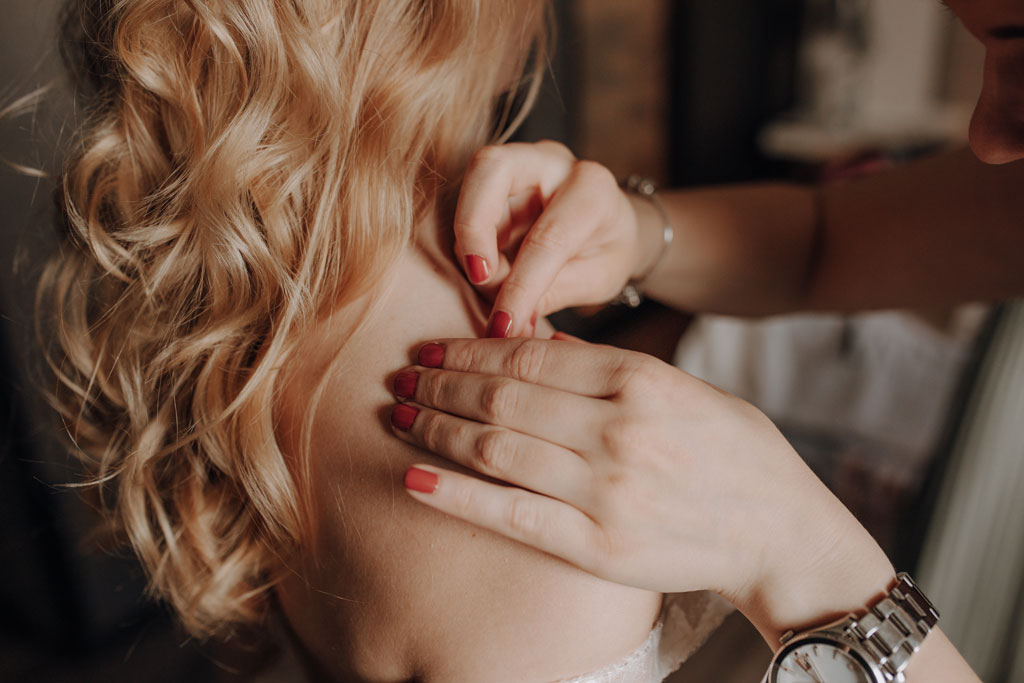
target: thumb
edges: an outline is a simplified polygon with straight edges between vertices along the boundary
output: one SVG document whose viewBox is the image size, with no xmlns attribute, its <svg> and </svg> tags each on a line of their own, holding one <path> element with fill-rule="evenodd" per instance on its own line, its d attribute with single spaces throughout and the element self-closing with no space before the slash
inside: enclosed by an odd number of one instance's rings
<svg viewBox="0 0 1024 683">
<path fill-rule="evenodd" d="M 571 307 L 607 304 L 617 295 L 626 281 L 626 274 L 621 274 L 621 285 L 617 277 L 603 268 L 601 262 L 577 260 L 569 263 L 558 273 L 550 287 L 542 295 L 536 307 L 538 313 L 545 316 Z"/>
</svg>

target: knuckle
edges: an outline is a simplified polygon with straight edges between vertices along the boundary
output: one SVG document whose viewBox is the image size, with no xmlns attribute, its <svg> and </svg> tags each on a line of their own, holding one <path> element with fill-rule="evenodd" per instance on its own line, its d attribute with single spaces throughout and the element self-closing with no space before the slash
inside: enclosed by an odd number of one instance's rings
<svg viewBox="0 0 1024 683">
<path fill-rule="evenodd" d="M 634 514 L 640 512 L 645 504 L 645 496 L 640 494 L 637 478 L 629 470 L 623 470 L 606 476 L 604 485 L 607 492 L 606 496 L 607 502 L 616 518 L 622 518 L 627 511 Z"/>
<path fill-rule="evenodd" d="M 444 417 L 442 414 L 425 410 L 426 414 L 420 416 L 421 422 L 420 431 L 420 436 L 423 446 L 432 451 L 441 451 L 445 442 L 446 431 Z"/>
<path fill-rule="evenodd" d="M 653 387 L 658 387 L 663 380 L 664 364 L 651 357 L 641 354 L 630 354 L 621 360 L 613 373 L 615 377 L 617 386 L 621 386 L 621 393 L 628 394 L 636 392 L 647 393 L 651 391 Z"/>
<path fill-rule="evenodd" d="M 609 185 L 617 187 L 617 183 L 614 176 L 608 168 L 597 162 L 589 160 L 583 160 L 576 162 L 575 171 L 580 180 L 595 185 Z"/>
<path fill-rule="evenodd" d="M 574 155 L 566 145 L 558 141 L 549 139 L 545 139 L 538 142 L 537 145 L 546 148 L 551 153 L 560 156 L 564 158 L 575 159 Z"/>
<path fill-rule="evenodd" d="M 499 423 L 505 421 L 515 413 L 518 397 L 517 387 L 514 380 L 507 378 L 497 378 L 489 380 L 481 396 L 481 408 L 485 419 L 493 423 Z"/>
<path fill-rule="evenodd" d="M 620 358 L 612 371 L 611 375 L 614 381 L 614 385 L 620 388 L 620 392 L 627 395 L 631 390 L 635 389 L 637 385 L 642 383 L 641 375 L 645 373 L 643 368 L 644 360 L 630 354 Z"/>
<path fill-rule="evenodd" d="M 452 513 L 458 517 L 472 519 L 476 510 L 476 498 L 471 487 L 463 485 L 458 485 L 450 488 L 450 504 Z"/>
<path fill-rule="evenodd" d="M 506 511 L 506 525 L 515 534 L 525 537 L 535 537 L 542 527 L 539 507 L 529 497 L 520 495 L 515 497 L 510 501 Z"/>
<path fill-rule="evenodd" d="M 416 392 L 420 402 L 436 408 L 443 408 L 446 404 L 446 400 L 450 393 L 448 386 L 448 381 L 444 379 L 443 373 L 430 372 L 420 373 L 420 378 L 417 383 Z"/>
<path fill-rule="evenodd" d="M 507 373 L 512 377 L 530 383 L 537 383 L 544 374 L 546 347 L 541 343 L 533 339 L 527 339 L 520 342 L 508 357 Z"/>
<path fill-rule="evenodd" d="M 514 445 L 510 434 L 503 430 L 493 429 L 482 432 L 475 440 L 474 457 L 478 471 L 495 476 L 500 476 L 509 472 L 514 455 Z"/>
<path fill-rule="evenodd" d="M 628 555 L 626 549 L 628 545 L 620 535 L 612 531 L 606 531 L 595 534 L 590 543 L 591 552 L 588 558 L 591 570 L 600 575 L 612 575 L 621 566 L 623 557 Z"/>
<path fill-rule="evenodd" d="M 499 170 L 505 159 L 504 151 L 500 145 L 487 145 L 479 149 L 474 153 L 467 166 L 467 174 L 471 172 L 475 173 L 493 171 Z"/>
<path fill-rule="evenodd" d="M 618 417 L 605 422 L 601 434 L 601 444 L 608 454 L 620 456 L 633 452 L 641 442 L 643 429 L 635 420 L 625 417 Z"/>
<path fill-rule="evenodd" d="M 465 370 L 476 366 L 475 364 L 481 360 L 481 352 L 476 349 L 475 345 L 462 343 L 450 343 L 446 345 L 444 352 L 444 368 L 447 370 Z M 424 382 L 422 376 L 420 382 Z M 417 392 L 419 389 L 419 385 L 417 385 Z"/>
<path fill-rule="evenodd" d="M 476 371 L 489 366 L 492 362 L 491 357 L 494 352 L 489 346 L 469 343 L 461 346 L 458 354 L 452 364 L 447 367 L 464 371 Z"/>
</svg>

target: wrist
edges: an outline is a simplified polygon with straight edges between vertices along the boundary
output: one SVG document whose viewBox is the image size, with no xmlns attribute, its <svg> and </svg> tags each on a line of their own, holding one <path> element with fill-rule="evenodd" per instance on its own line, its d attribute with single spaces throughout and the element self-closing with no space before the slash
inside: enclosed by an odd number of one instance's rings
<svg viewBox="0 0 1024 683">
<path fill-rule="evenodd" d="M 773 650 L 778 648 L 781 635 L 790 630 L 798 632 L 826 624 L 850 613 L 859 611 L 883 597 L 890 588 L 896 573 L 884 552 L 844 508 L 832 531 L 825 537 L 808 533 L 788 544 L 774 543 L 775 554 L 767 554 L 755 578 L 742 590 L 733 595 L 726 595 L 755 626 Z M 805 523 L 792 527 L 799 530 L 808 528 Z"/>
<path fill-rule="evenodd" d="M 649 275 L 656 267 L 664 251 L 663 220 L 657 209 L 650 200 L 633 193 L 626 192 L 625 197 L 632 209 L 634 217 L 634 228 L 635 232 L 633 266 L 630 271 L 629 280 L 638 281 Z"/>
</svg>

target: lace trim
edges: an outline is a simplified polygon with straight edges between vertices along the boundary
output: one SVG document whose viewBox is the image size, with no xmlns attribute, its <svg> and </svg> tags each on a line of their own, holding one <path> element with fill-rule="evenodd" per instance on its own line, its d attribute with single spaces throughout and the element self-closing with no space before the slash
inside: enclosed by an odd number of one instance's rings
<svg viewBox="0 0 1024 683">
<path fill-rule="evenodd" d="M 650 662 L 644 660 L 651 660 L 661 640 L 663 628 L 663 623 L 660 619 L 643 644 L 636 650 L 624 659 L 617 663 L 596 671 L 569 679 L 564 679 L 558 683 L 612 683 L 621 679 L 619 678 L 627 673 L 635 674 L 636 670 L 645 670 L 650 666 Z"/>
<path fill-rule="evenodd" d="M 729 603 L 715 594 L 705 591 L 665 595 L 658 622 L 642 645 L 617 663 L 593 672 L 561 681 L 558 683 L 659 683 L 675 670 L 704 643 L 711 634 L 734 609 Z"/>
</svg>

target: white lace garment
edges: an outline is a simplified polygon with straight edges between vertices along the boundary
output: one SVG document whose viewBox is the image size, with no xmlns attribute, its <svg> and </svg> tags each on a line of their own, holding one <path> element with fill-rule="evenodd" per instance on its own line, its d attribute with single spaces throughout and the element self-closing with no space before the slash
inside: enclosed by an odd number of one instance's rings
<svg viewBox="0 0 1024 683">
<path fill-rule="evenodd" d="M 658 622 L 643 644 L 620 662 L 591 673 L 564 680 L 559 683 L 660 683 L 700 647 L 733 609 L 729 603 L 711 592 L 699 591 L 689 593 L 665 594 Z M 281 632 L 279 640 L 282 646 L 281 655 L 272 666 L 255 677 L 252 683 L 291 683 L 308 680 L 303 673 L 294 644 Z"/>
<path fill-rule="evenodd" d="M 639 648 L 619 662 L 594 672 L 564 680 L 560 683 L 660 683 L 700 647 L 733 609 L 729 603 L 715 594 L 705 591 L 664 595 L 659 621 L 646 640 Z"/>
</svg>

